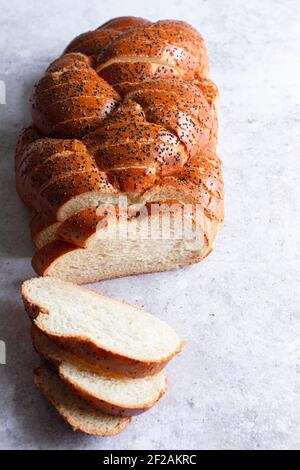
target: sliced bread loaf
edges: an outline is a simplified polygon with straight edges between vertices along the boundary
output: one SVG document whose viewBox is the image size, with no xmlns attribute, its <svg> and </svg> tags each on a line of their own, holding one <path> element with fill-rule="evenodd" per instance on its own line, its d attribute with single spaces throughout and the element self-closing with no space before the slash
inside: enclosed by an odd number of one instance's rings
<svg viewBox="0 0 300 470">
<path fill-rule="evenodd" d="M 94 409 L 88 405 L 83 401 L 62 382 L 55 373 L 49 369 L 46 365 L 42 365 L 34 370 L 34 382 L 40 391 L 50 402 L 62 417 L 74 430 L 83 432 L 91 435 L 106 436 L 118 434 L 125 429 L 130 422 L 131 418 L 127 417 L 123 417 L 113 416 Z"/>
<path fill-rule="evenodd" d="M 87 209 L 73 215 L 58 226 L 49 222 L 47 227 L 39 227 L 34 236 L 35 240 L 39 242 L 39 249 L 32 260 L 32 264 L 38 275 L 54 277 L 80 284 L 89 283 L 126 275 L 162 271 L 176 268 L 199 261 L 211 251 L 211 244 L 218 230 L 219 223 L 208 218 L 201 211 L 177 201 L 167 200 L 160 204 L 148 204 L 142 207 L 141 212 L 134 216 L 118 217 L 98 215 L 98 211 L 95 207 Z"/>
<path fill-rule="evenodd" d="M 104 412 L 115 415 L 132 416 L 140 413 L 152 407 L 161 397 L 165 392 L 167 388 L 167 378 L 163 371 L 153 376 L 143 378 L 133 379 L 115 376 L 110 375 L 104 372 L 100 373 L 90 368 L 89 366 L 59 347 L 44 334 L 39 331 L 35 326 L 32 326 L 31 333 L 32 341 L 35 348 L 42 358 L 53 366 L 61 379 L 83 399 L 88 402 L 91 406 Z"/>
<path fill-rule="evenodd" d="M 143 377 L 155 374 L 162 370 L 169 360 L 183 348 L 183 342 L 172 328 L 162 321 L 142 309 L 83 287 L 51 277 L 41 277 L 25 281 L 22 286 L 22 295 L 26 311 L 37 327 L 59 345 L 90 363 L 108 371 L 131 377 Z"/>
</svg>

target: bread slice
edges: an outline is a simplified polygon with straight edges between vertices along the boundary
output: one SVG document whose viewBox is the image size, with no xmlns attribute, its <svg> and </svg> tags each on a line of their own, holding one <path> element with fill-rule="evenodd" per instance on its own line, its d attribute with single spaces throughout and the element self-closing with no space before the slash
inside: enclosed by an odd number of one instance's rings
<svg viewBox="0 0 300 470">
<path fill-rule="evenodd" d="M 123 431 L 130 422 L 131 418 L 127 417 L 119 417 L 110 415 L 94 409 L 83 401 L 62 382 L 55 373 L 49 369 L 46 365 L 42 365 L 34 370 L 34 382 L 40 391 L 50 402 L 65 421 L 76 431 L 80 431 L 88 434 L 100 436 L 108 436 L 117 434 Z"/>
<path fill-rule="evenodd" d="M 54 277 L 80 284 L 95 282 L 101 280 L 128 275 L 169 270 L 193 263 L 202 260 L 211 250 L 211 246 L 219 227 L 219 222 L 209 218 L 204 214 L 193 207 L 183 205 L 176 201 L 165 201 L 160 204 L 150 204 L 142 207 L 143 211 L 134 217 L 108 216 L 105 220 L 102 215 L 97 215 L 97 209 L 93 208 L 85 210 L 73 215 L 59 226 L 49 225 L 47 229 L 41 230 L 41 234 L 34 237 L 40 242 L 39 249 L 33 258 L 32 263 L 38 275 Z"/>
<path fill-rule="evenodd" d="M 54 221 L 43 213 L 34 213 L 31 219 L 30 224 L 31 238 L 34 245 L 37 249 L 40 249 L 52 239 L 54 239 L 56 231 L 59 227 L 61 225 L 60 222 Z"/>
<path fill-rule="evenodd" d="M 115 415 L 131 416 L 136 415 L 150 408 L 160 399 L 167 389 L 167 378 L 163 371 L 153 376 L 135 379 L 124 378 L 107 374 L 106 372 L 100 373 L 94 370 L 84 362 L 79 360 L 59 347 L 44 334 L 39 331 L 36 327 L 32 325 L 31 332 L 32 341 L 35 348 L 42 358 L 54 367 L 60 378 L 82 398 L 86 401 L 93 407 L 107 413 Z"/>
<path fill-rule="evenodd" d="M 70 352 L 103 370 L 109 371 L 128 377 L 143 377 L 156 374 L 183 348 L 183 342 L 172 328 L 164 322 L 140 308 L 128 304 L 86 288 L 54 278 L 45 277 L 32 279 L 24 282 L 22 286 L 22 296 L 27 313 L 35 325 L 51 339 Z"/>
</svg>

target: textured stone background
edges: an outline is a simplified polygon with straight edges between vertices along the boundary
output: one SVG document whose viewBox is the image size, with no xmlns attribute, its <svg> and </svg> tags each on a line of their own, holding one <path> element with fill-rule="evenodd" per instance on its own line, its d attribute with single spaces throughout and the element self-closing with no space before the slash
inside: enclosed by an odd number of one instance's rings
<svg viewBox="0 0 300 470">
<path fill-rule="evenodd" d="M 7 364 L 1 366 L 0 447 L 34 449 L 56 448 L 85 449 L 300 449 L 299 250 L 299 206 L 300 196 L 299 173 L 300 150 L 299 141 L 299 51 L 295 50 L 300 40 L 300 9 L 298 0 L 217 1 L 165 0 L 138 1 L 60 0 L 42 2 L 35 0 L 0 0 L 0 78 L 6 82 L 8 104 L 0 105 L 1 193 L 0 337 L 7 344 Z M 187 348 L 168 368 L 170 387 L 168 394 L 154 409 L 136 419 L 124 433 L 114 438 L 99 439 L 73 433 L 37 392 L 32 384 L 31 369 L 38 361 L 29 342 L 28 326 L 19 295 L 20 282 L 33 274 L 30 263 L 31 248 L 27 224 L 27 213 L 14 192 L 13 151 L 20 128 L 29 122 L 28 96 L 33 83 L 46 67 L 75 35 L 98 25 L 112 17 L 129 14 L 144 16 L 151 19 L 174 18 L 187 20 L 199 29 L 207 41 L 210 53 L 212 77 L 220 88 L 220 129 L 219 152 L 223 159 L 226 188 L 226 224 L 215 245 L 215 252 L 204 263 L 180 271 L 104 282 L 96 286 L 101 290 L 145 307 L 173 325 L 187 341 Z"/>
</svg>

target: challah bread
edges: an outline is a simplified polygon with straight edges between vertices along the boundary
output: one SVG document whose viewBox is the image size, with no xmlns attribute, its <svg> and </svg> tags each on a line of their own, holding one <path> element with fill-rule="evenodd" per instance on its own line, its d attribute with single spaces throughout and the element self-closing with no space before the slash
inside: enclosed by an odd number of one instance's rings
<svg viewBox="0 0 300 470">
<path fill-rule="evenodd" d="M 162 321 L 141 309 L 82 287 L 50 277 L 32 279 L 24 282 L 22 286 L 22 296 L 26 311 L 36 327 L 58 345 L 94 366 L 99 367 L 101 371 L 107 371 L 128 377 L 138 378 L 157 374 L 183 347 L 183 343 L 174 330 Z"/>
<path fill-rule="evenodd" d="M 57 275 L 66 279 L 70 274 L 70 268 L 74 270 L 71 279 L 77 282 L 77 272 L 81 273 L 80 282 L 89 282 L 111 277 L 170 269 L 200 261 L 211 251 L 214 238 L 223 221 L 223 180 L 220 160 L 216 154 L 217 132 L 216 102 L 218 93 L 216 87 L 208 78 L 207 50 L 202 38 L 194 28 L 181 21 L 160 21 L 156 23 L 133 17 L 122 17 L 109 21 L 95 31 L 82 34 L 71 42 L 64 54 L 52 63 L 36 86 L 32 98 L 32 125 L 21 134 L 16 153 L 16 181 L 18 193 L 25 203 L 38 214 L 37 219 L 46 217 L 48 224 L 44 231 L 33 230 L 35 243 L 39 250 L 35 256 L 33 264 L 41 275 Z M 93 245 L 85 243 L 86 254 L 79 252 L 76 243 L 62 240 L 57 230 L 60 224 L 75 215 L 81 221 L 83 212 L 109 203 L 118 206 L 120 197 L 127 197 L 128 208 L 173 200 L 181 204 L 197 206 L 203 214 L 199 228 L 202 241 L 191 250 L 185 250 L 185 236 L 176 234 L 178 243 L 168 239 L 160 243 L 160 251 L 150 260 L 157 240 L 147 243 L 143 240 L 112 242 L 112 246 L 123 260 L 130 258 L 124 269 L 108 255 L 100 241 Z M 146 220 L 136 218 L 135 223 L 143 231 Z M 98 262 L 89 268 L 86 264 L 92 257 Z"/>
<path fill-rule="evenodd" d="M 131 416 L 139 414 L 153 406 L 160 399 L 167 389 L 167 378 L 163 371 L 153 376 L 143 378 L 131 379 L 110 375 L 105 372 L 94 371 L 90 366 L 59 347 L 45 335 L 39 331 L 36 327 L 32 326 L 31 333 L 32 341 L 35 348 L 42 358 L 56 370 L 60 379 L 80 397 L 90 404 L 94 408 L 99 409 L 110 414 L 122 416 Z"/>
<path fill-rule="evenodd" d="M 72 427 L 74 431 L 78 431 L 97 436 L 109 436 L 117 434 L 121 432 L 127 427 L 130 422 L 131 418 L 127 417 L 113 416 L 102 412 L 91 407 L 82 400 L 73 392 L 58 378 L 56 374 L 45 365 L 42 365 L 34 370 L 34 381 L 40 392 L 44 395 L 57 411 L 64 420 L 67 423 Z"/>
</svg>

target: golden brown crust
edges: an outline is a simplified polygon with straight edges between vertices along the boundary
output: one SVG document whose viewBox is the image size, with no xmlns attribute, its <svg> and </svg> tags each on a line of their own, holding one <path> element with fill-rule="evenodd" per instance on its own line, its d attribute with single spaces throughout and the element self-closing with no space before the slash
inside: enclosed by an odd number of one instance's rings
<svg viewBox="0 0 300 470">
<path fill-rule="evenodd" d="M 166 393 L 168 382 L 165 376 L 165 387 L 161 390 L 159 395 L 152 401 L 148 403 L 144 406 L 142 408 L 134 407 L 129 408 L 115 404 L 109 403 L 96 397 L 86 393 L 85 390 L 79 390 L 76 383 L 76 387 L 71 381 L 68 380 L 67 385 L 82 399 L 86 402 L 93 408 L 97 409 L 109 414 L 116 416 L 124 416 L 131 417 L 136 416 L 146 411 L 154 406 L 162 397 Z M 66 379 L 63 374 L 59 374 L 60 378 L 66 381 Z"/>
<path fill-rule="evenodd" d="M 148 20 L 141 18 L 126 16 L 110 20 L 98 28 L 98 29 L 81 34 L 71 41 L 65 50 L 65 53 L 81 53 L 95 59 L 100 52 L 110 41 L 123 32 L 134 27 L 144 25 L 151 24 Z"/>
<path fill-rule="evenodd" d="M 52 273 L 55 268 L 56 263 L 63 263 L 64 256 L 76 251 L 86 249 L 90 241 L 95 234 L 101 217 L 97 216 L 95 208 L 75 214 L 56 228 L 55 234 L 51 241 L 42 246 L 35 254 L 32 260 L 32 265 L 37 274 L 42 276 L 53 275 Z M 212 244 L 222 223 L 216 219 L 212 219 L 204 215 L 201 219 L 201 228 L 204 234 L 204 244 L 203 249 L 194 253 L 193 257 L 180 264 L 181 267 L 200 262 L 212 251 Z M 76 283 L 92 283 L 101 280 L 124 276 L 157 272 L 164 271 L 165 267 L 157 265 L 155 268 L 150 268 L 142 272 L 138 266 L 136 271 L 127 272 L 121 275 L 116 275 L 108 276 L 102 272 L 100 267 L 98 274 L 92 276 L 86 275 L 84 280 L 77 279 Z M 168 203 L 166 200 L 160 204 Z"/>
<path fill-rule="evenodd" d="M 66 423 L 72 427 L 74 431 L 77 431 L 93 435 L 102 436 L 108 436 L 115 435 L 123 431 L 128 425 L 131 421 L 131 417 L 124 417 L 116 427 L 111 431 L 107 431 L 98 427 L 91 428 L 90 426 L 85 427 L 81 424 L 68 413 L 66 413 L 62 404 L 56 396 L 49 388 L 45 382 L 42 372 L 44 366 L 40 366 L 35 369 L 33 373 L 34 382 L 37 387 L 41 393 L 46 397 Z M 80 403 L 78 398 L 78 407 L 83 408 L 84 401 Z"/>
<path fill-rule="evenodd" d="M 113 194 L 117 192 L 108 179 L 106 174 L 95 169 L 91 173 L 90 171 L 74 174 L 70 174 L 65 177 L 53 182 L 43 190 L 40 196 L 40 201 L 38 206 L 42 207 L 44 212 L 51 217 L 57 220 L 62 220 L 60 213 L 61 208 L 69 201 L 78 196 L 92 192 L 97 192 L 102 193 Z"/>
<path fill-rule="evenodd" d="M 144 80 L 153 78 L 153 70 L 158 77 L 164 78 L 165 70 L 171 68 L 177 70 L 179 76 L 186 80 L 190 80 L 207 76 L 208 71 L 207 54 L 206 48 L 202 38 L 196 30 L 186 23 L 179 21 L 170 21 L 166 20 L 135 27 L 128 30 L 117 36 L 104 47 L 98 55 L 96 69 L 101 76 L 106 68 L 112 64 L 122 61 L 125 65 L 138 61 L 139 67 L 134 69 L 134 75 L 130 81 L 134 81 L 139 82 Z M 156 69 L 152 70 L 148 67 L 143 67 L 146 62 L 153 64 L 159 64 L 162 66 L 160 72 Z M 119 82 L 126 81 L 126 70 L 123 80 L 120 76 Z M 106 75 L 105 77 L 110 83 L 110 77 Z M 114 76 L 111 70 L 110 76 Z"/>
<path fill-rule="evenodd" d="M 81 53 L 87 56 L 96 58 L 99 52 L 109 41 L 115 37 L 120 34 L 117 30 L 111 29 L 96 29 L 98 30 L 91 31 L 81 34 L 72 40 L 65 50 L 65 53 L 75 53 L 73 52 Z"/>
<path fill-rule="evenodd" d="M 115 106 L 119 98 L 118 94 L 103 80 L 96 73 L 82 54 L 67 54 L 53 63 L 42 78 L 36 85 L 31 99 L 32 103 L 32 118 L 39 130 L 46 135 L 65 138 L 80 137 L 85 133 L 97 127 L 106 116 Z"/>
<path fill-rule="evenodd" d="M 50 64 L 46 70 L 47 73 L 55 72 L 69 68 L 69 67 L 74 68 L 81 67 L 82 63 L 91 66 L 94 64 L 91 58 L 80 52 L 71 52 L 63 55 L 59 57 L 52 62 Z M 50 75 L 46 75 L 44 78 L 46 81 L 51 79 L 55 81 L 55 76 Z"/>
<path fill-rule="evenodd" d="M 39 329 L 55 343 L 70 353 L 95 367 L 97 367 L 101 370 L 122 376 L 132 378 L 140 378 L 154 375 L 162 371 L 169 361 L 184 348 L 184 343 L 182 340 L 177 349 L 163 359 L 158 361 L 146 360 L 136 360 L 102 348 L 85 337 L 63 336 L 54 335 L 48 331 L 40 324 L 39 319 L 40 315 L 49 313 L 43 306 L 32 303 L 27 295 L 26 286 L 22 285 L 22 297 L 25 309 L 29 317 L 35 326 Z M 89 289 L 95 295 L 99 295 L 94 291 Z"/>
<path fill-rule="evenodd" d="M 117 17 L 110 20 L 106 22 L 98 28 L 98 30 L 102 30 L 111 29 L 119 31 L 125 31 L 129 29 L 139 26 L 150 24 L 151 22 L 145 19 L 140 17 L 128 16 L 123 16 L 121 17 Z"/>
<path fill-rule="evenodd" d="M 94 235 L 97 230 L 100 221 L 107 217 L 104 215 L 97 215 L 97 208 L 90 208 L 82 211 L 73 215 L 63 222 L 60 226 L 56 232 L 56 238 L 63 240 L 67 242 L 83 248 L 86 247 L 89 241 L 90 237 Z"/>
<path fill-rule="evenodd" d="M 41 232 L 56 222 L 55 221 L 43 213 L 39 213 L 35 212 L 32 216 L 30 221 L 30 225 L 31 235 L 32 239 L 36 238 Z"/>
<path fill-rule="evenodd" d="M 32 323 L 31 330 L 31 337 L 34 348 L 44 361 L 51 366 L 63 381 L 82 399 L 95 409 L 98 409 L 109 414 L 120 416 L 134 416 L 140 414 L 154 406 L 166 392 L 168 385 L 167 377 L 163 374 L 164 381 L 164 385 L 154 399 L 148 402 L 143 404 L 143 406 L 132 405 L 130 406 L 102 399 L 85 388 L 81 387 L 78 382 L 75 383 L 70 376 L 65 374 L 62 366 L 62 362 L 46 353 L 41 346 L 39 339 L 42 334 Z M 73 364 L 76 364 L 80 367 L 84 367 L 84 369 L 104 375 L 108 375 L 106 372 L 96 368 L 92 368 L 90 364 L 81 361 L 75 356 L 66 352 L 66 357 L 69 354 L 70 360 Z"/>
<path fill-rule="evenodd" d="M 216 102 L 218 97 L 217 87 L 208 78 L 207 50 L 203 39 L 195 29 L 181 21 L 160 21 L 156 23 L 133 17 L 119 17 L 106 23 L 96 30 L 85 33 L 74 39 L 66 49 L 66 53 L 50 64 L 45 74 L 37 84 L 32 99 L 32 113 L 34 124 L 22 133 L 16 152 L 16 182 L 18 193 L 28 206 L 56 221 L 63 220 L 74 212 L 97 206 L 108 199 L 117 201 L 117 196 L 126 194 L 133 203 L 164 200 L 170 195 L 183 203 L 199 204 L 213 226 L 220 227 L 224 217 L 222 164 L 216 154 L 217 132 Z"/>
<path fill-rule="evenodd" d="M 18 168 L 19 163 L 23 158 L 24 153 L 29 146 L 34 142 L 42 137 L 42 136 L 37 128 L 34 124 L 32 124 L 26 128 L 23 129 L 18 140 L 16 148 L 16 153 L 15 160 L 16 168 Z"/>
<path fill-rule="evenodd" d="M 64 241 L 55 239 L 55 240 L 49 242 L 36 252 L 32 259 L 32 264 L 33 268 L 37 274 L 42 276 L 46 276 L 49 269 L 56 260 L 61 256 L 67 253 L 78 249 L 77 246 Z"/>
</svg>

